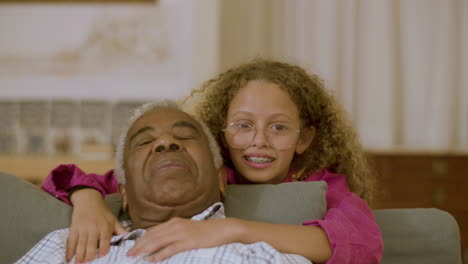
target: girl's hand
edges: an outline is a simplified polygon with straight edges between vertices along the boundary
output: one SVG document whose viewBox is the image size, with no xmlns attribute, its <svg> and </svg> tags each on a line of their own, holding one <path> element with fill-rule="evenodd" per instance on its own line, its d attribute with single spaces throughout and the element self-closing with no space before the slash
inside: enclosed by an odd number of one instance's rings
<svg viewBox="0 0 468 264">
<path fill-rule="evenodd" d="M 91 261 L 95 259 L 99 249 L 99 257 L 103 256 L 108 253 L 110 246 L 110 241 L 113 233 L 119 235 L 128 233 L 120 224 L 117 219 L 108 208 L 98 191 L 90 188 L 86 188 L 74 192 L 70 199 L 74 205 L 71 224 L 70 233 L 67 243 L 66 256 L 67 261 L 71 260 L 74 254 L 76 256 L 75 261 L 78 263 Z"/>
<path fill-rule="evenodd" d="M 154 253 L 149 259 L 149 261 L 161 261 L 174 255 L 180 252 L 192 249 L 216 247 L 222 245 L 233 242 L 235 235 L 235 228 L 230 227 L 227 219 L 216 219 L 201 221 L 197 221 L 175 217 L 166 222 L 147 229 L 147 233 L 137 240 L 136 244 L 128 251 L 127 256 L 136 256 L 142 254 L 150 254 Z"/>
</svg>

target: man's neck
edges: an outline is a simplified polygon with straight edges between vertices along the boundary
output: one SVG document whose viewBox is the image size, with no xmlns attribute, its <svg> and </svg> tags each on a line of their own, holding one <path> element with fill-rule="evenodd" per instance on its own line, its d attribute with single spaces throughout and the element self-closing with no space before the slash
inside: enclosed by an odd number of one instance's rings
<svg viewBox="0 0 468 264">
<path fill-rule="evenodd" d="M 137 216 L 132 216 L 131 211 L 129 215 L 132 222 L 132 230 L 137 229 L 144 229 L 160 224 L 169 220 L 174 217 L 178 217 L 196 220 L 204 220 L 214 218 L 223 218 L 225 217 L 223 204 L 221 202 L 217 202 L 210 206 L 206 209 L 200 212 L 183 214 L 185 212 L 179 212 L 177 207 L 171 208 L 173 210 L 165 210 L 163 214 L 157 214 L 163 217 L 161 220 L 155 219 L 154 217 L 146 218 L 141 214 Z"/>
</svg>

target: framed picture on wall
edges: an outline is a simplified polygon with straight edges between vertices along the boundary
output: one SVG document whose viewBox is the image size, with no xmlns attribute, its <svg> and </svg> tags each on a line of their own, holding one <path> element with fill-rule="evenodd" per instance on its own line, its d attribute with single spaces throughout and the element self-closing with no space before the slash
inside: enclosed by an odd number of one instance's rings
<svg viewBox="0 0 468 264">
<path fill-rule="evenodd" d="M 6 87 L 0 97 L 100 98 L 106 100 L 117 99 L 133 99 L 140 100 L 158 96 L 177 97 L 187 94 L 187 90 L 191 89 L 192 75 L 192 28 L 187 26 L 192 23 L 193 4 L 182 1 L 176 1 L 169 4 L 161 1 L 154 1 L 149 4 L 131 4 L 132 1 L 117 0 L 116 4 L 102 5 L 61 5 L 0 5 L 0 74 L 0 87 Z M 121 4 L 117 2 L 129 2 L 129 4 Z M 51 0 L 58 3 L 61 0 Z"/>
</svg>

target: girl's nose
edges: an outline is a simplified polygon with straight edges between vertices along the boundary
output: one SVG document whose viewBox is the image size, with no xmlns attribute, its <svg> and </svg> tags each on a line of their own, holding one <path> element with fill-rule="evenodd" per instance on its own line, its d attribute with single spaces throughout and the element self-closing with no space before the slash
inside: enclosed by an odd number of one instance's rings
<svg viewBox="0 0 468 264">
<path fill-rule="evenodd" d="M 263 129 L 256 129 L 255 132 L 256 133 L 252 136 L 254 137 L 250 146 L 253 147 L 261 148 L 262 147 L 269 147 L 270 145 L 266 136 Z"/>
</svg>

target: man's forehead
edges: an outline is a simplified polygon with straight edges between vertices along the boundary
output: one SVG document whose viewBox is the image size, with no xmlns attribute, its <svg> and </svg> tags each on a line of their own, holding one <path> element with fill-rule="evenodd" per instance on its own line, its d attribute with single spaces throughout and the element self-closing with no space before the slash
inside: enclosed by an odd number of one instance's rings
<svg viewBox="0 0 468 264">
<path fill-rule="evenodd" d="M 189 114 L 179 109 L 167 107 L 158 107 L 148 111 L 138 118 L 133 124 L 130 131 L 137 130 L 142 127 L 149 126 L 156 128 L 173 127 L 173 126 L 181 123 L 190 124 L 197 130 L 201 130 L 199 123 Z"/>
</svg>

